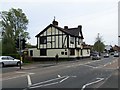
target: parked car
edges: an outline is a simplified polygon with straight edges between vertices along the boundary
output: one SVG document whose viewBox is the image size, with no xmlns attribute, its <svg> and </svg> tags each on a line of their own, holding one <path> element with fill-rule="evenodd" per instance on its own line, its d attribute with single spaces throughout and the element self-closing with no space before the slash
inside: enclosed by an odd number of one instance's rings
<svg viewBox="0 0 120 90">
<path fill-rule="evenodd" d="M 101 59 L 101 58 L 99 54 L 95 54 L 91 56 L 92 60 L 97 60 Z"/>
<path fill-rule="evenodd" d="M 114 53 L 114 57 L 119 57 L 119 53 L 115 52 L 117 53 Z"/>
<path fill-rule="evenodd" d="M 105 57 L 103 58 L 108 58 L 109 56 L 108 52 L 107 54 L 106 52 L 103 56 Z"/>
<path fill-rule="evenodd" d="M 21 62 L 21 66 L 23 62 L 19 60 L 17 59 L 12 58 L 14 57 L 8 56 L 0 56 L 0 63 L 2 66 L 3 67 L 7 65 L 15 65 L 19 66 L 20 65 L 20 61 Z"/>
<path fill-rule="evenodd" d="M 111 52 L 111 55 L 114 55 L 114 52 Z"/>
</svg>

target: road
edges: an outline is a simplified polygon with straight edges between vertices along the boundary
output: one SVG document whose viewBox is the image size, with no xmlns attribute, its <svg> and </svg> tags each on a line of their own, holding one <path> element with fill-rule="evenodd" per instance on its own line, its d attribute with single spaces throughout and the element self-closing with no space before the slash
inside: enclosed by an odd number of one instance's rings
<svg viewBox="0 0 120 90">
<path fill-rule="evenodd" d="M 72 61 L 61 63 L 56 64 L 46 67 L 42 67 L 38 65 L 37 66 L 36 68 L 17 70 L 16 70 L 12 72 L 7 72 L 9 73 L 4 72 L 2 76 L 2 84 L 3 90 L 5 89 L 3 88 L 16 88 L 21 90 L 25 89 L 27 90 L 36 89 L 49 88 L 75 88 L 81 90 L 86 90 L 86 88 L 108 88 L 107 85 L 108 85 L 107 82 L 110 82 L 109 79 L 110 78 L 112 77 L 114 73 L 118 75 L 118 58 L 112 57 L 112 56 L 108 58 L 103 58 L 100 60 L 95 60 L 87 59 Z M 113 89 L 118 88 L 118 77 L 114 78 L 116 79 L 111 79 L 111 87 L 110 88 L 115 88 Z M 30 68 L 29 66 L 28 68 Z"/>
</svg>

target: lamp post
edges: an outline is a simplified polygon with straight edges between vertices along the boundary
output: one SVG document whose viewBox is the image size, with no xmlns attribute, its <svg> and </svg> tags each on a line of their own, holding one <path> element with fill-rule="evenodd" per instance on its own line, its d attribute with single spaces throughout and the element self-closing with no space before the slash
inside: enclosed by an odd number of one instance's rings
<svg viewBox="0 0 120 90">
<path fill-rule="evenodd" d="M 80 47 L 81 49 L 81 56 L 83 59 L 83 45 L 82 43 Z"/>
</svg>

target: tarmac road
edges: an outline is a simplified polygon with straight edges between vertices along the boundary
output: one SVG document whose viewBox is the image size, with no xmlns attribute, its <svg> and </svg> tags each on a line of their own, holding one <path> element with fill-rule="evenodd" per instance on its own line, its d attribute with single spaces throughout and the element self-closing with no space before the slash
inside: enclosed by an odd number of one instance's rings
<svg viewBox="0 0 120 90">
<path fill-rule="evenodd" d="M 80 60 L 68 62 L 55 64 L 46 66 L 46 67 L 37 65 L 37 67 L 29 69 L 24 69 L 16 71 L 5 73 L 3 73 L 2 85 L 3 89 L 5 88 L 9 89 L 10 88 L 18 88 L 22 90 L 25 89 L 39 89 L 41 90 L 43 88 L 68 88 L 70 89 L 75 88 L 81 90 L 86 90 L 86 88 L 108 88 L 106 84 L 111 77 L 113 78 L 111 83 L 111 87 L 109 88 L 118 88 L 118 78 L 115 78 L 114 74 L 118 68 L 118 58 L 112 57 L 112 56 L 108 58 L 104 58 L 100 60 L 96 60 L 94 61 L 90 59 L 82 59 L 85 61 Z M 26 67 L 29 68 L 31 67 Z"/>
</svg>

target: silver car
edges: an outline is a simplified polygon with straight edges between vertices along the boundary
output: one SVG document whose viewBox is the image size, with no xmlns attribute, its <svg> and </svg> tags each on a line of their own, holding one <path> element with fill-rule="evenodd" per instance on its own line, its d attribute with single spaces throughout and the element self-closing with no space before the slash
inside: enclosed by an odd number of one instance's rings
<svg viewBox="0 0 120 90">
<path fill-rule="evenodd" d="M 102 58 L 98 55 L 100 54 L 93 54 L 91 58 L 93 59 L 91 60 L 98 60 Z"/>
<path fill-rule="evenodd" d="M 119 57 L 119 53 L 115 52 L 117 53 L 114 53 L 114 57 Z"/>
<path fill-rule="evenodd" d="M 108 58 L 109 56 L 108 52 L 107 54 L 106 52 L 104 55 L 104 58 Z"/>
<path fill-rule="evenodd" d="M 15 65 L 19 66 L 20 65 L 20 61 L 22 65 L 23 62 L 17 59 L 12 58 L 14 57 L 8 56 L 0 56 L 0 63 L 2 66 L 3 67 L 7 65 Z"/>
</svg>

